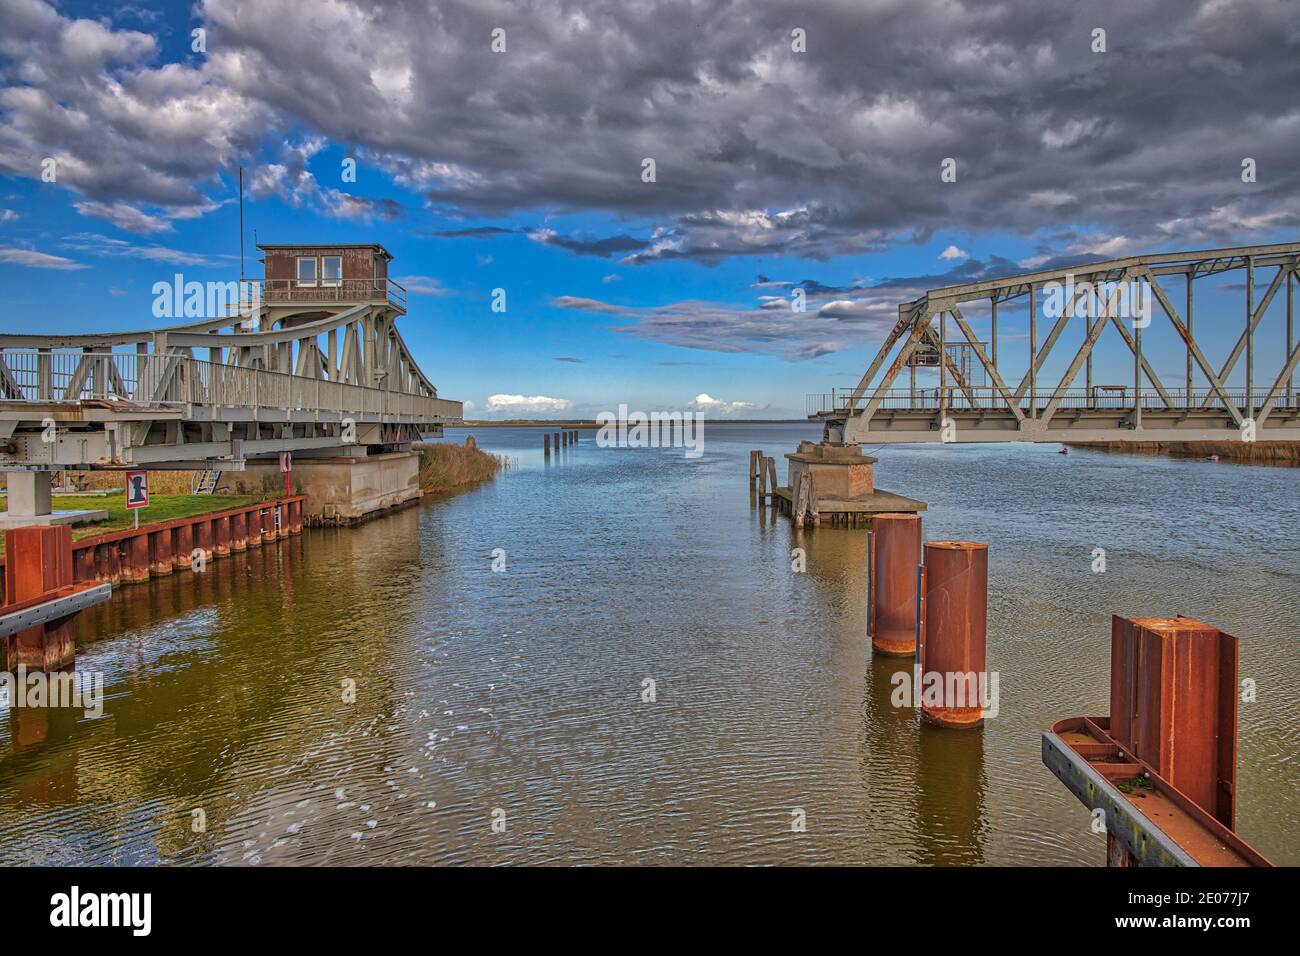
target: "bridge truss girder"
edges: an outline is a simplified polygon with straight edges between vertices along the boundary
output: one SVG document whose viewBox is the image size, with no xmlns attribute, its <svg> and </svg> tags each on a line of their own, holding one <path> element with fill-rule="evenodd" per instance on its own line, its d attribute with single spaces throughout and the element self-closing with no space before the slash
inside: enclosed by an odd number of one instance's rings
<svg viewBox="0 0 1300 956">
<path fill-rule="evenodd" d="M 876 443 L 942 441 L 1190 441 L 1243 437 L 1300 440 L 1300 412 L 1292 382 L 1300 357 L 1293 332 L 1294 288 L 1300 266 L 1300 243 L 1140 256 L 936 289 L 899 306 L 899 319 L 857 386 L 811 417 L 825 421 L 834 439 Z M 1245 271 L 1242 332 L 1221 366 L 1213 366 L 1193 334 L 1194 280 L 1235 270 Z M 1191 384 L 1194 366 L 1208 383 L 1204 393 L 1167 388 L 1143 351 L 1143 323 L 1128 326 L 1116 307 L 1124 292 L 1141 282 L 1185 346 L 1187 384 Z M 998 368 L 998 303 L 1025 297 L 1029 307 L 1029 362 L 1015 390 L 1011 389 Z M 1101 334 L 1114 327 L 1133 357 L 1132 395 L 1099 394 L 1092 381 L 1092 356 Z M 1287 347 L 1266 392 L 1256 389 L 1255 331 L 1278 292 L 1285 288 Z M 1040 380 L 1046 363 L 1085 296 L 1086 335 L 1063 373 L 1053 383 Z M 1048 283 L 1074 281 L 1076 289 L 1040 346 L 1038 339 L 1038 291 Z M 914 356 L 923 343 L 938 348 L 940 384 L 932 396 L 916 392 Z M 958 372 L 948 359 L 948 346 L 969 348 L 992 385 L 975 387 L 963 380 L 946 381 Z M 992 321 L 992 355 L 984 350 L 960 307 L 970 301 L 989 302 Z M 1186 278 L 1186 305 L 1180 310 L 1160 281 L 1170 275 Z M 1238 396 L 1226 383 L 1245 355 L 1245 387 Z M 1276 268 L 1260 301 L 1255 300 L 1256 270 Z M 1086 366 L 1088 379 L 1082 398 L 1070 394 L 1072 383 Z M 910 386 L 905 396 L 892 387 L 905 368 L 910 368 Z M 949 338 L 947 320 L 954 321 L 958 335 Z"/>
</svg>

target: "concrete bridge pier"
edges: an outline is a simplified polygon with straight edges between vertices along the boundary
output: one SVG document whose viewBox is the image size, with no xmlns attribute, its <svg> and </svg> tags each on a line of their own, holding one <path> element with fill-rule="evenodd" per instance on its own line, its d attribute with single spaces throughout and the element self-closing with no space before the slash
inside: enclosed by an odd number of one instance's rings
<svg viewBox="0 0 1300 956">
<path fill-rule="evenodd" d="M 0 528 L 9 528 L 33 525 L 72 525 L 102 520 L 108 517 L 107 511 L 100 509 L 69 510 L 54 512 L 52 508 L 52 472 L 47 470 L 5 471 L 7 494 L 7 510 L 0 513 Z"/>
<path fill-rule="evenodd" d="M 306 495 L 305 507 L 296 506 L 283 516 L 279 534 L 291 534 L 295 525 L 351 524 L 377 514 L 418 501 L 422 494 L 419 477 L 419 452 L 411 449 L 371 454 L 355 453 L 355 449 L 338 449 L 294 457 L 291 478 L 296 492 Z M 231 494 L 255 494 L 284 481 L 277 459 L 247 460 L 244 471 L 223 473 L 218 491 Z M 259 529 L 250 527 L 247 542 L 250 546 L 277 539 L 277 528 L 272 524 Z"/>
</svg>

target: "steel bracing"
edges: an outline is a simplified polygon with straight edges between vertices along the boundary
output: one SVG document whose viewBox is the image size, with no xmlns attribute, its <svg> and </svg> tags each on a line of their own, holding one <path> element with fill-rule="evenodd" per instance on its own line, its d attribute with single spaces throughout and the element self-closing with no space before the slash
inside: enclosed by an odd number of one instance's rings
<svg viewBox="0 0 1300 956">
<path fill-rule="evenodd" d="M 1300 355 L 1293 324 L 1293 295 L 1300 255 L 1300 243 L 1278 244 L 1136 256 L 935 289 L 899 307 L 899 318 L 857 386 L 809 397 L 809 417 L 825 421 L 832 440 L 880 443 L 901 442 L 1111 441 L 1300 440 L 1300 415 L 1293 380 Z M 1237 272 L 1243 300 L 1241 312 L 1229 319 L 1217 308 L 1212 323 L 1195 324 L 1196 280 Z M 1186 355 L 1182 387 L 1167 387 L 1143 350 L 1143 335 L 1162 322 L 1170 323 Z M 998 307 L 1012 301 L 1028 309 L 1028 348 L 1014 365 L 1020 377 L 1008 377 L 1007 347 L 998 355 Z M 1133 361 L 1120 381 L 1097 382 L 1093 365 L 1095 347 L 1106 333 L 1120 337 Z M 1258 343 L 1256 330 L 1280 291 L 1285 301 L 1285 342 Z M 1240 331 L 1229 354 L 1216 364 L 1206 355 L 1206 326 L 1219 330 L 1226 321 Z M 961 308 L 970 302 L 989 307 L 991 339 L 982 343 Z M 939 378 L 938 387 L 917 388 L 917 367 L 934 365 Z M 1082 342 L 1064 343 L 1071 322 L 1081 326 Z M 1137 316 L 1130 305 L 1145 300 L 1151 309 Z M 953 358 L 959 350 L 974 358 L 963 366 Z M 1183 277 L 1183 287 L 1167 287 L 1170 277 Z M 1057 349 L 1056 373 L 1045 371 Z M 908 387 L 895 387 L 906 369 Z M 1043 308 L 1050 291 L 1055 308 Z M 1085 384 L 1074 385 L 1082 371 Z"/>
<path fill-rule="evenodd" d="M 385 294 L 360 301 L 311 305 L 268 302 L 245 314 L 135 332 L 76 335 L 0 334 L 0 470 L 39 470 L 86 467 L 241 467 L 244 459 L 283 452 L 402 445 L 461 419 L 462 403 L 441 398 L 408 349 L 395 323 L 405 309 Z"/>
</svg>

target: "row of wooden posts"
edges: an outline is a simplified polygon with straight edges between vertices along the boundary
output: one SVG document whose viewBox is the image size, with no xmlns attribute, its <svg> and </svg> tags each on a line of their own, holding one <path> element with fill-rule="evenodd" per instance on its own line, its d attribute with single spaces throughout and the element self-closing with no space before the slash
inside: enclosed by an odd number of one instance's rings
<svg viewBox="0 0 1300 956">
<path fill-rule="evenodd" d="M 760 503 L 768 503 L 791 515 L 796 527 L 804 527 L 806 522 L 818 527 L 823 519 L 817 509 L 817 498 L 814 475 L 811 471 L 797 471 L 793 476 L 794 483 L 789 501 L 778 493 L 777 473 L 774 458 L 764 455 L 763 450 L 750 450 L 749 483 Z"/>
<path fill-rule="evenodd" d="M 579 433 L 577 429 L 558 431 L 554 433 L 553 438 L 551 433 L 544 434 L 544 454 L 549 455 L 552 447 L 552 441 L 557 452 L 563 447 L 577 444 Z"/>
</svg>

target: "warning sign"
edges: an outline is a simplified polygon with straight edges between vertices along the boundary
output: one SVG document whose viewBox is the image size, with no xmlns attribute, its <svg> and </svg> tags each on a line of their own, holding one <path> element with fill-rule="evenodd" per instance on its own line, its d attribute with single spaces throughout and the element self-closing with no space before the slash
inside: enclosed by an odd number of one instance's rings
<svg viewBox="0 0 1300 956">
<path fill-rule="evenodd" d="M 125 501 L 125 508 L 132 509 L 147 507 L 149 503 L 148 480 L 148 473 L 143 471 L 126 472 Z"/>
</svg>

